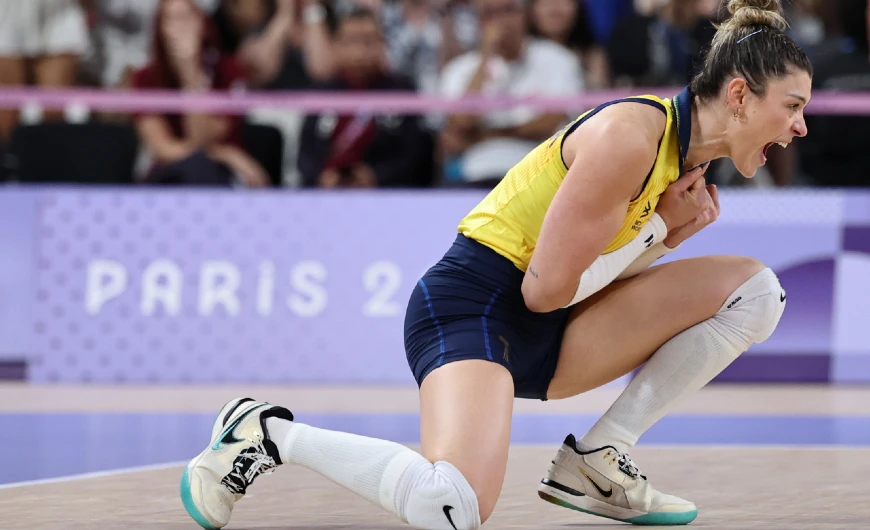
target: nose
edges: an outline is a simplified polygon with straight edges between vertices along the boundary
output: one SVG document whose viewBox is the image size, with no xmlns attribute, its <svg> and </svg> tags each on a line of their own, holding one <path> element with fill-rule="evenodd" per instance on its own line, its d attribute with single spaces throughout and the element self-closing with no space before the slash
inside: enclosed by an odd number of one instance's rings
<svg viewBox="0 0 870 530">
<path fill-rule="evenodd" d="M 805 120 L 803 114 L 801 114 L 793 125 L 792 131 L 795 136 L 801 137 L 805 137 L 808 131 Z"/>
</svg>

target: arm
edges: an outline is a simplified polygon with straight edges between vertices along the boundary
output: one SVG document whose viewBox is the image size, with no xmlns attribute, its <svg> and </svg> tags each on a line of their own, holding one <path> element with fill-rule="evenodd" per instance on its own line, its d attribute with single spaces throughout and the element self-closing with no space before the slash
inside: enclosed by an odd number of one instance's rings
<svg viewBox="0 0 870 530">
<path fill-rule="evenodd" d="M 480 26 L 480 42 L 478 59 L 470 78 L 463 87 L 461 81 L 455 77 L 462 75 L 455 71 L 459 68 L 452 64 L 447 67 L 454 66 L 449 72 L 444 72 L 445 79 L 454 78 L 447 82 L 451 87 L 444 92 L 449 92 L 449 96 L 468 95 L 475 95 L 481 93 L 489 75 L 489 67 L 491 60 L 497 56 L 498 44 L 505 30 L 497 24 L 490 22 Z M 448 125 L 465 132 L 470 132 L 479 126 L 482 116 L 473 112 L 468 114 L 454 114 L 448 117 Z"/>
<path fill-rule="evenodd" d="M 534 141 L 543 141 L 552 135 L 565 120 L 565 115 L 561 113 L 555 114 L 543 114 L 523 124 L 517 126 L 491 129 L 485 132 L 483 136 L 490 137 L 507 137 L 531 140 Z"/>
<path fill-rule="evenodd" d="M 335 66 L 333 57 L 332 40 L 326 20 L 326 8 L 316 0 L 309 0 L 303 11 L 304 33 L 303 52 L 305 68 L 309 76 L 316 81 L 327 81 L 335 74 Z"/>
<path fill-rule="evenodd" d="M 568 52 L 554 56 L 548 63 L 548 74 L 537 88 L 537 93 L 543 96 L 551 96 L 555 97 L 570 96 L 583 91 L 584 87 L 584 81 L 581 65 L 576 55 Z M 537 141 L 543 141 L 553 134 L 566 119 L 566 112 L 542 112 L 527 122 L 509 127 L 491 129 L 483 133 L 487 137 L 506 137 Z"/>
<path fill-rule="evenodd" d="M 294 19 L 293 4 L 283 1 L 278 4 L 276 13 L 263 32 L 259 35 L 246 39 L 240 48 L 238 54 L 240 60 L 245 64 L 249 79 L 255 86 L 262 86 L 270 82 L 278 73 L 283 65 L 288 39 L 295 22 Z"/>
<path fill-rule="evenodd" d="M 655 244 L 638 257 L 621 273 L 614 279 L 621 280 L 633 277 L 642 272 L 659 259 L 679 248 L 679 244 L 676 248 L 670 248 L 663 241 Z"/>
<path fill-rule="evenodd" d="M 664 116 L 654 120 L 637 118 L 645 111 L 627 108 L 613 108 L 607 119 L 596 120 L 579 129 L 566 140 L 565 151 L 576 153 L 568 171 L 545 216 L 536 247 L 523 281 L 522 292 L 527 306 L 534 312 L 549 312 L 568 305 L 577 290 L 582 275 L 602 253 L 622 224 L 631 197 L 644 180 L 656 157 L 657 141 L 664 126 Z"/>
<path fill-rule="evenodd" d="M 487 77 L 487 67 L 490 56 L 489 54 L 481 53 L 480 61 L 469 82 L 465 91 L 465 95 L 479 94 L 482 90 Z M 464 114 L 452 114 L 448 117 L 447 126 L 454 128 L 466 133 L 470 132 L 480 125 L 481 114 Z"/>
<path fill-rule="evenodd" d="M 164 118 L 158 115 L 146 115 L 136 120 L 136 129 L 143 142 L 158 161 L 162 163 L 171 163 L 186 158 L 196 150 L 196 146 L 188 141 L 175 138 L 172 134 Z"/>
</svg>

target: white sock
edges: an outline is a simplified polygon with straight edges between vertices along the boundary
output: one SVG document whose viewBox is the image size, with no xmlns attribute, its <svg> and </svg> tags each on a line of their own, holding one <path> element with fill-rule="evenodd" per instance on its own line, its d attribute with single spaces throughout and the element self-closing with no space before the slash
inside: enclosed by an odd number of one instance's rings
<svg viewBox="0 0 870 530">
<path fill-rule="evenodd" d="M 687 397 L 703 387 L 728 366 L 754 342 L 761 342 L 771 335 L 784 309 L 784 293 L 773 272 L 767 267 L 749 279 L 732 294 L 713 317 L 686 330 L 672 338 L 658 349 L 605 414 L 580 441 L 580 449 L 601 447 L 611 445 L 621 452 L 636 444 L 640 436 Z"/>
<path fill-rule="evenodd" d="M 417 452 L 394 442 L 312 427 L 308 425 L 271 417 L 267 422 L 270 438 L 277 444 L 282 462 L 303 465 L 392 513 L 416 528 L 453 530 L 474 529 L 480 527 L 479 512 L 476 494 L 461 473 L 448 462 L 432 463 Z M 451 507 L 449 520 L 445 514 L 445 506 Z"/>
</svg>

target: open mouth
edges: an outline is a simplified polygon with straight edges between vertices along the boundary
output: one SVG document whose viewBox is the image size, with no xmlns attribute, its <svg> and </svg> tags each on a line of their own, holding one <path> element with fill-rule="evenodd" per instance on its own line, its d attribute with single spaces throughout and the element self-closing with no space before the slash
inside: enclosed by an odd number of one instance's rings
<svg viewBox="0 0 870 530">
<path fill-rule="evenodd" d="M 788 144 L 787 142 L 770 142 L 763 147 L 761 155 L 762 161 L 762 166 L 767 160 L 767 155 L 770 148 L 774 145 L 778 145 L 783 148 L 787 148 Z"/>
<path fill-rule="evenodd" d="M 782 147 L 783 148 L 787 148 L 788 144 L 789 143 L 783 142 L 771 142 L 767 144 L 766 144 L 764 148 L 763 149 L 763 155 L 766 157 L 769 149 L 774 145 L 778 145 Z"/>
</svg>

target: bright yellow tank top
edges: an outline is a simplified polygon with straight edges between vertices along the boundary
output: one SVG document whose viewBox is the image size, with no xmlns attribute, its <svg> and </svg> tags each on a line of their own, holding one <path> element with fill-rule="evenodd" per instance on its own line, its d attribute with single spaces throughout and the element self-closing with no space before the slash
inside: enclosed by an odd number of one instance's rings
<svg viewBox="0 0 870 530">
<path fill-rule="evenodd" d="M 528 266 L 546 213 L 567 172 L 562 156 L 562 144 L 565 137 L 602 109 L 613 104 L 627 101 L 648 104 L 660 109 L 666 116 L 666 126 L 660 142 L 657 158 L 640 194 L 631 201 L 621 228 L 605 249 L 605 254 L 618 249 L 628 243 L 638 234 L 655 210 L 660 196 L 666 188 L 683 174 L 683 165 L 690 136 L 691 121 L 689 112 L 690 96 L 687 89 L 672 100 L 647 95 L 627 98 L 610 102 L 584 113 L 549 139 L 538 146 L 508 172 L 501 182 L 460 222 L 458 229 L 460 233 L 483 244 L 511 261 L 523 272 Z"/>
</svg>

